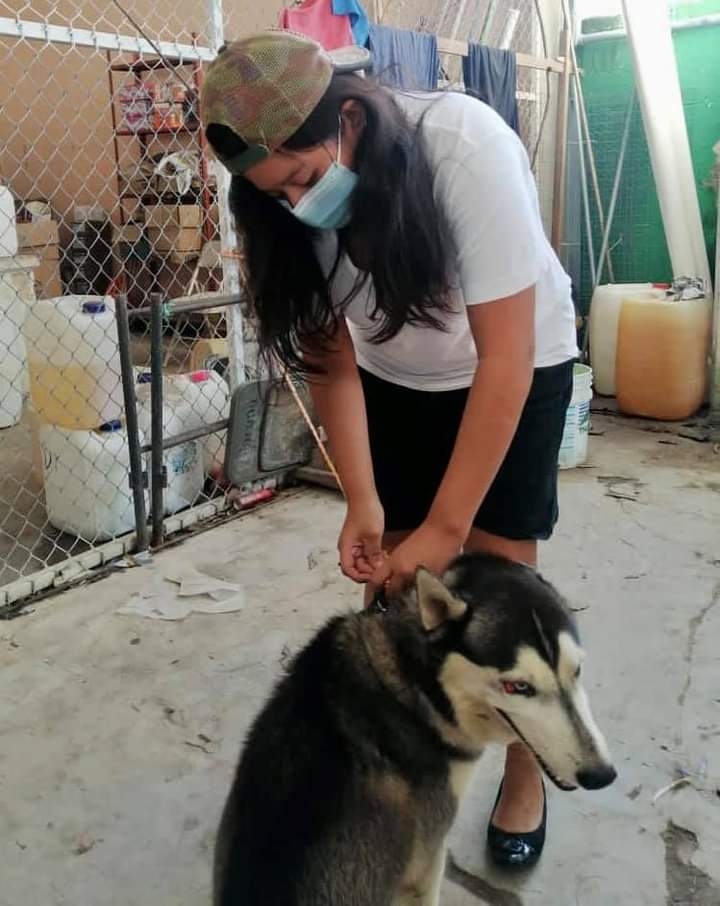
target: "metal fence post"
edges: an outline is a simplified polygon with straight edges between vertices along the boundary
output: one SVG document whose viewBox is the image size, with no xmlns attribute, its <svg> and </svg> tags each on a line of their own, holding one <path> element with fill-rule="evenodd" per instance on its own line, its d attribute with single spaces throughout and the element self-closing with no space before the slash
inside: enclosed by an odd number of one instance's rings
<svg viewBox="0 0 720 906">
<path fill-rule="evenodd" d="M 163 302 L 160 294 L 152 293 L 150 297 L 151 307 L 150 357 L 151 367 L 151 486 L 152 544 L 156 547 L 162 543 L 164 531 L 163 519 L 164 501 L 164 489 L 166 481 L 163 450 Z"/>
<path fill-rule="evenodd" d="M 132 364 L 128 312 L 126 295 L 119 295 L 116 301 L 116 318 L 118 330 L 118 340 L 121 364 L 121 372 L 130 467 L 129 481 L 132 489 L 138 551 L 146 550 L 148 546 L 147 515 L 145 502 L 146 476 L 141 455 L 134 374 Z"/>
</svg>

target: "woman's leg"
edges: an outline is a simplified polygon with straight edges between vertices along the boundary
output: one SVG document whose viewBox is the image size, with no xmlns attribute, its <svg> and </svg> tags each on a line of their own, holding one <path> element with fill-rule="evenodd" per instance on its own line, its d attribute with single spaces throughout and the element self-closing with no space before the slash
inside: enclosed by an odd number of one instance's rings
<svg viewBox="0 0 720 906">
<path fill-rule="evenodd" d="M 521 742 L 508 746 L 506 751 L 505 768 L 502 792 L 492 819 L 493 824 L 500 829 L 509 833 L 527 833 L 535 830 L 542 821 L 544 799 L 541 772 L 533 755 Z M 530 540 L 521 541 L 507 539 L 475 528 L 471 530 L 465 551 L 492 553 L 533 566 L 537 566 L 537 542 Z"/>
</svg>

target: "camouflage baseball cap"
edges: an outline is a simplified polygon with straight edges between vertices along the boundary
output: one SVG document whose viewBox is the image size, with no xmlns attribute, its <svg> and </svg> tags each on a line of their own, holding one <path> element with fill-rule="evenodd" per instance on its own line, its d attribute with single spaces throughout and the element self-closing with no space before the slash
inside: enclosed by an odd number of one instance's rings
<svg viewBox="0 0 720 906">
<path fill-rule="evenodd" d="M 237 135 L 248 147 L 231 159 L 215 153 L 231 173 L 241 173 L 267 157 L 288 139 L 302 126 L 326 92 L 333 74 L 333 63 L 328 53 L 312 39 L 285 30 L 271 30 L 225 45 L 208 68 L 201 93 L 201 115 L 204 127 L 223 125 Z"/>
</svg>

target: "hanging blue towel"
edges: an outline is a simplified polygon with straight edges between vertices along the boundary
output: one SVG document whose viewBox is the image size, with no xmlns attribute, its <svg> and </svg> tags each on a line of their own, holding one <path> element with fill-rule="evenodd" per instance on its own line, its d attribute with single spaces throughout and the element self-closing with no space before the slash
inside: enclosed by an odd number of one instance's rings
<svg viewBox="0 0 720 906">
<path fill-rule="evenodd" d="M 373 58 L 373 73 L 384 86 L 413 90 L 436 90 L 440 63 L 436 35 L 408 31 L 370 23 L 369 45 Z"/>
<path fill-rule="evenodd" d="M 361 47 L 365 47 L 367 43 L 369 34 L 369 21 L 366 13 L 359 0 L 332 0 L 332 12 L 336 15 L 346 15 L 349 17 L 354 40 L 355 44 Z"/>
<path fill-rule="evenodd" d="M 519 131 L 519 120 L 516 94 L 517 86 L 517 73 L 516 56 L 514 52 L 471 43 L 468 49 L 468 55 L 463 58 L 463 74 L 466 92 L 478 97 L 498 112 L 515 131 Z"/>
</svg>

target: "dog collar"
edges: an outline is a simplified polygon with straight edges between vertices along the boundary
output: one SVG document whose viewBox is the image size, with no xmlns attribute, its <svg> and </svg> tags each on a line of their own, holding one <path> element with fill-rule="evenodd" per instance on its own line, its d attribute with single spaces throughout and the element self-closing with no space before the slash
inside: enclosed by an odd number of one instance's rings
<svg viewBox="0 0 720 906">
<path fill-rule="evenodd" d="M 386 596 L 384 588 L 380 588 L 375 594 L 370 604 L 367 609 L 368 612 L 376 614 L 384 614 L 388 612 L 390 606 Z"/>
</svg>

